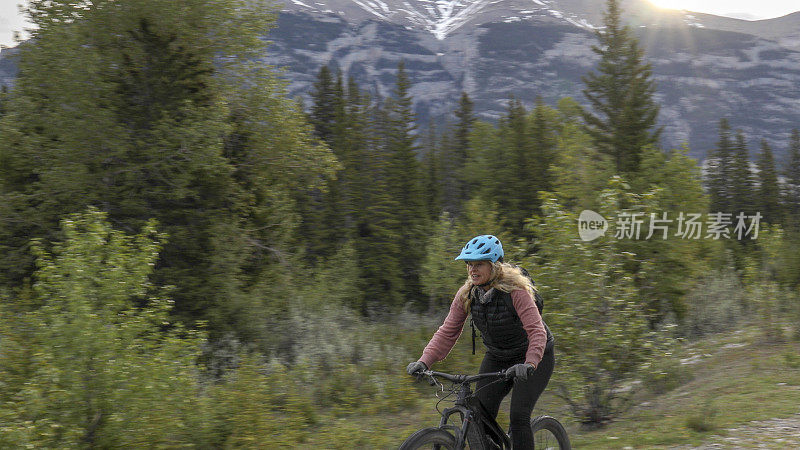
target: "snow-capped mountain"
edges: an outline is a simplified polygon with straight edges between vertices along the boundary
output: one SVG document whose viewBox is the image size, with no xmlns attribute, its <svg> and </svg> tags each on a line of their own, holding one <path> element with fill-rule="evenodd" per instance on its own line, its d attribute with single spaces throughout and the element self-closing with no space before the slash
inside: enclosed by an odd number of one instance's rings
<svg viewBox="0 0 800 450">
<path fill-rule="evenodd" d="M 565 21 L 579 27 L 593 28 L 592 24 L 578 14 L 560 8 L 573 5 L 560 5 L 558 0 L 368 0 L 329 0 L 321 1 L 299 0 L 288 0 L 286 10 L 334 14 L 356 21 L 368 18 L 387 21 L 430 32 L 439 39 L 443 39 L 456 30 L 467 24 L 491 22 L 507 22 L 537 18 L 551 18 Z"/>
<path fill-rule="evenodd" d="M 605 0 L 283 0 L 283 11 L 334 15 L 344 18 L 351 23 L 358 23 L 365 20 L 381 20 L 409 27 L 410 29 L 425 30 L 442 40 L 460 27 L 495 22 L 511 22 L 531 20 L 548 20 L 566 23 L 586 29 L 593 29 L 601 25 L 605 4 Z M 791 36 L 800 39 L 800 30 L 797 17 L 788 17 L 769 20 L 751 21 L 684 11 L 668 10 L 656 7 L 647 0 L 620 0 L 628 22 L 637 26 L 662 26 L 666 23 L 679 23 L 704 28 L 747 33 L 774 40 Z"/>
<path fill-rule="evenodd" d="M 538 97 L 552 105 L 565 96 L 584 102 L 582 76 L 594 69 L 598 58 L 590 49 L 596 43 L 595 28 L 601 25 L 606 0 L 281 0 L 277 24 L 268 37 L 273 43 L 263 61 L 283 68 L 291 96 L 307 97 L 322 65 L 337 68 L 373 94 L 388 97 L 394 87 L 397 63 L 405 61 L 419 123 L 452 121 L 452 112 L 462 91 L 474 99 L 476 114 L 490 121 L 504 114 L 511 95 L 531 107 Z M 778 158 L 785 152 L 790 131 L 800 127 L 800 12 L 776 19 L 752 22 L 698 13 L 660 10 L 645 0 L 622 0 L 623 18 L 632 27 L 646 52 L 657 86 L 656 98 L 661 106 L 659 121 L 664 126 L 663 145 L 669 149 L 688 142 L 692 156 L 701 158 L 716 145 L 718 119 L 727 117 L 734 129 L 743 129 L 755 154 L 762 138 L 771 144 Z M 0 52 L 0 84 L 12 85 L 16 70 L 9 48 Z"/>
<path fill-rule="evenodd" d="M 413 84 L 411 90 L 420 122 L 449 119 L 462 90 L 474 99 L 477 113 L 484 119 L 494 119 L 503 115 L 511 95 L 530 107 L 538 97 L 551 105 L 567 95 L 583 103 L 581 76 L 594 69 L 597 57 L 590 49 L 597 42 L 593 31 L 602 24 L 606 0 L 284 0 L 277 27 L 269 36 L 274 43 L 265 61 L 285 68 L 291 95 L 307 96 L 322 64 L 335 67 L 375 94 L 385 96 L 392 91 L 397 64 L 402 59 Z M 754 153 L 761 138 L 773 144 L 776 154 L 784 152 L 790 130 L 800 126 L 800 13 L 772 20 L 752 22 L 710 15 L 657 9 L 646 0 L 622 0 L 623 17 L 638 36 L 653 67 L 665 147 L 676 147 L 688 142 L 692 156 L 701 158 L 715 145 L 718 120 L 724 117 L 747 134 Z"/>
</svg>

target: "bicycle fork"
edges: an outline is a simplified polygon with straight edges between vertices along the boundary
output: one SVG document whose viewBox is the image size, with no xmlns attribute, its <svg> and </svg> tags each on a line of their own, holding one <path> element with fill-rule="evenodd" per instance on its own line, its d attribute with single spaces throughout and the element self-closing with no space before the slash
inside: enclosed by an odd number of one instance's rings
<svg viewBox="0 0 800 450">
<path fill-rule="evenodd" d="M 467 432 L 470 426 L 480 426 L 480 423 L 474 422 L 474 414 L 468 409 L 461 406 L 457 406 L 450 408 L 446 408 L 442 413 L 439 428 L 442 429 L 448 429 L 453 430 L 456 438 L 455 449 L 461 449 L 465 448 L 467 441 Z M 461 426 L 459 427 L 448 423 L 451 416 L 456 413 L 460 416 L 461 422 Z"/>
</svg>

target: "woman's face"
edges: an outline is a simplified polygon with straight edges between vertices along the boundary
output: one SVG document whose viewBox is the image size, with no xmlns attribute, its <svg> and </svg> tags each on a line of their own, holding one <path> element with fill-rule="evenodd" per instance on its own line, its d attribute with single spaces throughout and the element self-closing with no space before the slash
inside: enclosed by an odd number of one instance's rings
<svg viewBox="0 0 800 450">
<path fill-rule="evenodd" d="M 485 260 L 481 261 L 468 261 L 467 264 L 468 275 L 471 281 L 475 285 L 480 285 L 489 282 L 490 280 L 492 269 L 492 264 L 488 261 Z"/>
</svg>

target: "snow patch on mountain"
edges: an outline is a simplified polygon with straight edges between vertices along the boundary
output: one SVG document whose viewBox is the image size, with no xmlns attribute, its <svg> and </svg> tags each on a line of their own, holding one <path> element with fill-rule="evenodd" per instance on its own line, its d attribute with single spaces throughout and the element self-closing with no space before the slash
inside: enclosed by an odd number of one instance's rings
<svg viewBox="0 0 800 450">
<path fill-rule="evenodd" d="M 392 9 L 385 3 L 379 0 L 352 0 L 359 6 L 368 12 L 382 19 L 387 20 L 394 14 L 400 13 L 413 24 L 430 32 L 439 39 L 443 39 L 451 32 L 463 25 L 479 11 L 492 2 L 488 0 L 410 0 L 402 1 L 399 7 Z"/>
<path fill-rule="evenodd" d="M 452 31 L 464 24 L 468 18 L 488 4 L 488 0 L 478 0 L 471 3 L 461 10 L 454 13 L 452 6 L 460 6 L 462 2 L 458 0 L 450 2 L 439 0 L 437 4 L 449 4 L 450 7 L 438 10 L 442 13 L 438 21 L 435 22 L 432 32 L 439 39 L 443 39 Z"/>
<path fill-rule="evenodd" d="M 693 15 L 686 13 L 684 16 L 684 22 L 689 26 L 691 26 L 699 28 L 704 28 L 704 25 Z"/>
<path fill-rule="evenodd" d="M 383 11 L 384 12 L 379 11 L 381 5 L 386 5 L 381 2 L 376 3 L 370 1 L 364 2 L 357 0 L 353 0 L 353 2 L 365 10 L 384 20 L 390 20 L 388 16 L 390 15 L 391 11 L 387 10 Z"/>
<path fill-rule="evenodd" d="M 559 19 L 578 27 L 588 29 L 596 28 L 586 18 L 562 11 L 555 0 L 377 0 L 328 0 L 313 2 L 309 0 L 283 0 L 288 4 L 315 12 L 331 12 L 331 9 L 340 10 L 334 4 L 340 6 L 353 6 L 380 20 L 401 24 L 410 29 L 423 29 L 434 35 L 437 39 L 442 40 L 455 31 L 484 13 L 491 15 L 496 21 L 513 22 L 535 18 L 548 17 Z"/>
</svg>

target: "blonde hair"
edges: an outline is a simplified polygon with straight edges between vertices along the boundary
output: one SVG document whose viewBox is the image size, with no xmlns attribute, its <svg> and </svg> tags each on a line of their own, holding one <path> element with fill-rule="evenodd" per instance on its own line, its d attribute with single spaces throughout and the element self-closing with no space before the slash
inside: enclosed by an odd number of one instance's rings
<svg viewBox="0 0 800 450">
<path fill-rule="evenodd" d="M 503 292 L 509 293 L 515 290 L 525 290 L 533 300 L 536 289 L 529 277 L 525 276 L 520 268 L 514 265 L 497 261 L 498 262 L 490 262 L 491 266 L 490 283 L 486 288 L 494 288 Z M 473 284 L 471 278 L 467 277 L 466 281 L 459 290 L 461 302 L 466 313 L 469 314 L 471 309 L 472 290 L 478 285 Z"/>
</svg>

